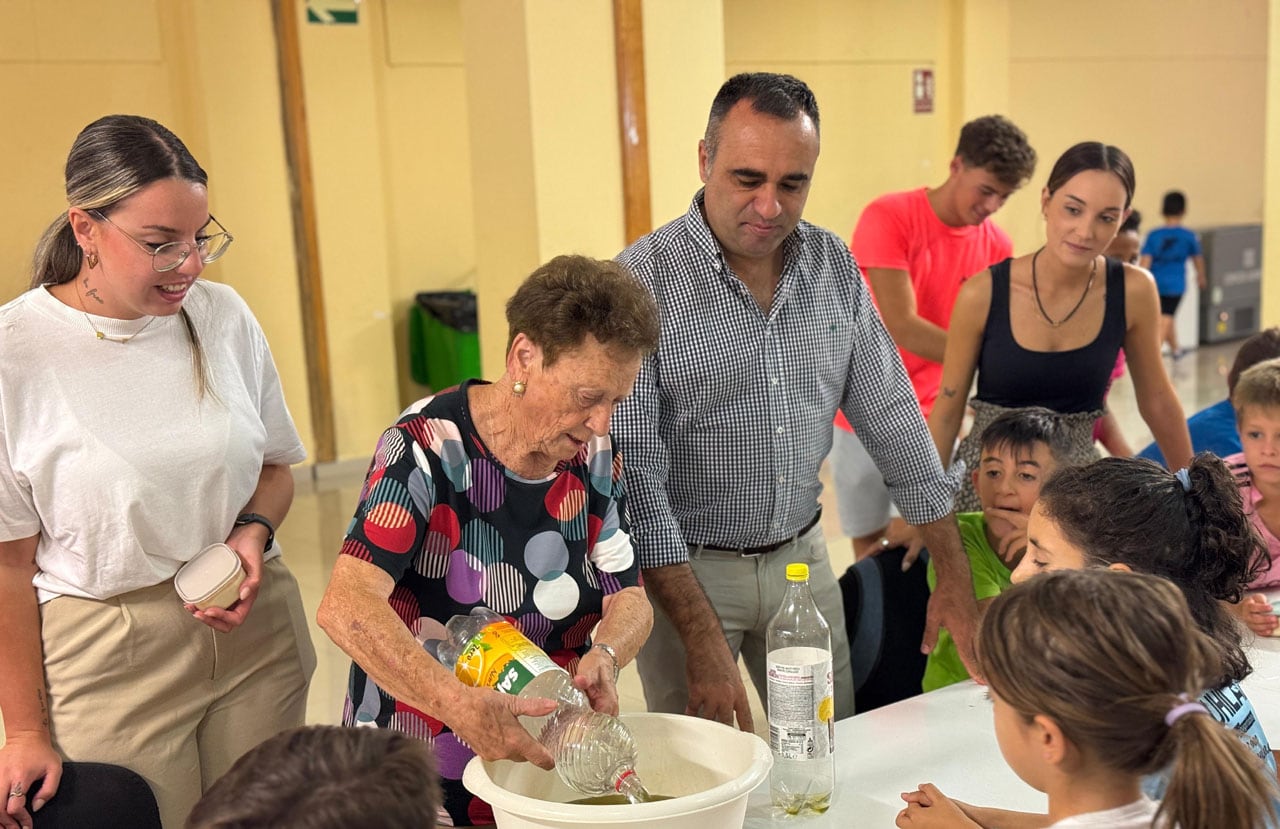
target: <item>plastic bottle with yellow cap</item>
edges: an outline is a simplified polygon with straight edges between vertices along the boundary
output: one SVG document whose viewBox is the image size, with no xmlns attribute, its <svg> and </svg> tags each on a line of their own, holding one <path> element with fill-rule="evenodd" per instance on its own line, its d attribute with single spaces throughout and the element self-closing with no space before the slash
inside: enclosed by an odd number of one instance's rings
<svg viewBox="0 0 1280 829">
<path fill-rule="evenodd" d="M 769 779 L 773 803 L 787 813 L 824 812 L 829 808 L 834 784 L 834 715 L 832 650 L 830 628 L 813 599 L 808 580 L 808 565 L 794 562 L 786 567 L 787 587 L 781 606 L 766 630 L 767 670 L 767 711 L 774 762 Z"/>
<path fill-rule="evenodd" d="M 545 717 L 525 717 L 520 720 L 527 730 L 552 752 L 560 778 L 571 787 L 589 795 L 621 794 L 633 803 L 648 801 L 649 794 L 635 772 L 637 748 L 631 733 L 620 719 L 592 710 L 584 693 L 575 687 L 571 677 L 506 618 L 487 608 L 477 606 L 469 614 L 453 616 L 445 627 L 450 637 L 438 646 L 436 655 L 463 683 L 521 697 L 537 697 L 555 700 L 559 706 Z"/>
</svg>

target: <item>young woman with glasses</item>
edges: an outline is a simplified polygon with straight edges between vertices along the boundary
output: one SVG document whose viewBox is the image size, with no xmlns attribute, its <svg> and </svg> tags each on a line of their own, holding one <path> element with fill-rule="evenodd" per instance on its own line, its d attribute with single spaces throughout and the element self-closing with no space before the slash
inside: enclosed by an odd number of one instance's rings
<svg viewBox="0 0 1280 829">
<path fill-rule="evenodd" d="M 0 752 L 0 827 L 31 827 L 31 814 L 57 795 L 62 761 L 94 761 L 129 767 L 151 784 L 165 825 L 179 826 L 200 796 L 240 755 L 273 733 L 302 724 L 314 656 L 296 584 L 272 539 L 294 496 L 290 465 L 305 458 L 263 333 L 244 301 L 229 287 L 199 279 L 205 266 L 226 252 L 233 238 L 209 213 L 206 174 L 175 134 L 149 118 L 115 115 L 91 123 L 76 139 L 66 165 L 67 208 L 37 243 L 31 289 L 0 308 L 0 631 L 0 700 L 7 740 Z M 184 606 L 172 583 L 177 570 L 203 548 L 219 541 L 230 546 L 247 576 L 227 608 Z"/>
</svg>

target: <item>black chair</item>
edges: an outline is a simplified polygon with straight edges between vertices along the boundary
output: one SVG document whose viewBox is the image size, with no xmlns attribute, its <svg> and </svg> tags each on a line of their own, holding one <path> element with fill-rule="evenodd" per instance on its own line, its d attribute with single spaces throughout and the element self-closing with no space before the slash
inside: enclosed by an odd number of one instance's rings
<svg viewBox="0 0 1280 829">
<path fill-rule="evenodd" d="M 35 829 L 163 829 L 154 795 L 146 781 L 135 772 L 120 766 L 87 762 L 65 762 L 59 790 L 32 819 Z M 37 780 L 30 788 L 30 794 L 38 791 L 44 780 Z"/>
<path fill-rule="evenodd" d="M 855 687 L 855 711 L 861 713 L 919 694 L 927 657 L 920 653 L 930 592 L 926 580 L 928 554 L 925 550 L 906 573 L 900 569 L 907 547 L 896 547 L 863 559 L 850 566 L 839 580 L 842 591 Z"/>
</svg>

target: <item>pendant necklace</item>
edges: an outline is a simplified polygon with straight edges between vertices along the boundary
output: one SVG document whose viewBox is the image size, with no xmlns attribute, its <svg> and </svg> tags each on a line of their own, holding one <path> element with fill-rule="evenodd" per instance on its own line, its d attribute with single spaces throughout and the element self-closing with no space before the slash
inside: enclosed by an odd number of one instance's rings
<svg viewBox="0 0 1280 829">
<path fill-rule="evenodd" d="M 122 337 L 111 336 L 106 334 L 96 326 L 87 311 L 77 277 L 76 286 L 77 296 L 81 306 L 82 313 L 98 339 L 121 344 L 126 344 L 147 329 L 156 318 L 153 314 L 144 325 L 132 334 Z"/>
<path fill-rule="evenodd" d="M 1033 292 L 1038 309 L 1041 315 L 1051 328 L 1057 328 L 1064 324 L 1073 317 L 1083 304 L 1093 284 L 1096 273 L 1097 256 L 1094 257 L 1088 281 L 1083 293 L 1075 305 L 1064 317 L 1056 321 L 1050 317 L 1042 303 L 1038 289 L 1037 270 L 1036 265 L 1039 254 L 1045 248 L 1041 247 L 1033 256 L 1031 267 L 1032 272 Z"/>
</svg>

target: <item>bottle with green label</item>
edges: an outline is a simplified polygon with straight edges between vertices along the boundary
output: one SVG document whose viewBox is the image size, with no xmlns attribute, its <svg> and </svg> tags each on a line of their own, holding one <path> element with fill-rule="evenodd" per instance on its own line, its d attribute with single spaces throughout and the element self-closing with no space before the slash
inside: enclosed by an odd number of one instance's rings
<svg viewBox="0 0 1280 829">
<path fill-rule="evenodd" d="M 477 606 L 467 615 L 456 615 L 446 625 L 448 639 L 440 644 L 436 654 L 443 665 L 452 666 L 456 676 L 466 684 L 516 696 L 552 699 L 559 704 L 547 717 L 521 717 L 521 722 L 554 756 L 557 771 L 567 785 L 589 795 L 620 793 L 633 803 L 648 801 L 648 794 L 635 771 L 637 748 L 630 732 L 620 719 L 592 710 L 584 693 L 575 687 L 571 676 L 517 629 L 509 620 L 487 608 Z"/>
</svg>

